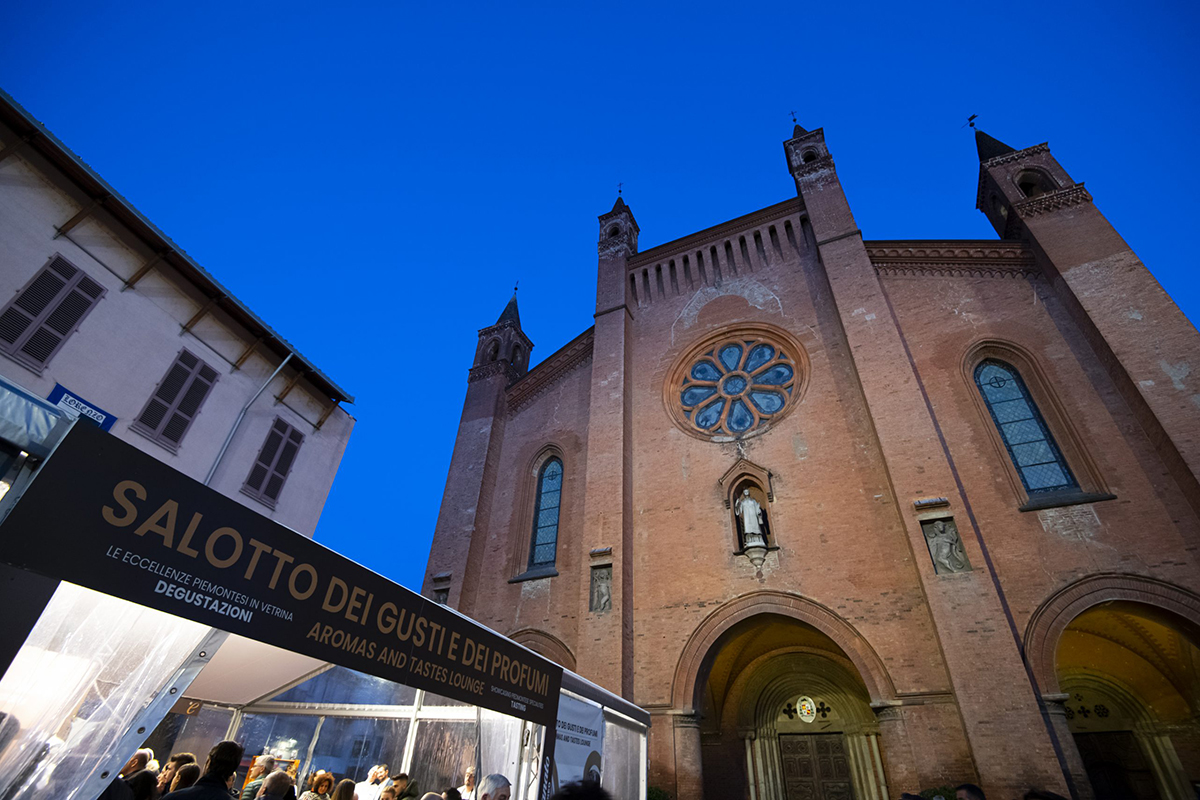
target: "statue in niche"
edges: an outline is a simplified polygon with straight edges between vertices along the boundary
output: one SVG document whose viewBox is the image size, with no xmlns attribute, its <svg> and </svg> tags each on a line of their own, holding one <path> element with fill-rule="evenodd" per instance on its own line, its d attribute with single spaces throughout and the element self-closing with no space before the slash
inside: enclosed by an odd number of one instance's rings
<svg viewBox="0 0 1200 800">
<path fill-rule="evenodd" d="M 970 570 L 970 565 L 963 549 L 960 537 L 953 519 L 939 519 L 921 522 L 923 532 L 937 574 L 957 573 Z"/>
<path fill-rule="evenodd" d="M 765 535 L 766 523 L 762 507 L 750 494 L 749 489 L 743 489 L 742 494 L 735 502 L 735 514 L 741 522 L 743 548 L 760 547 L 767 547 Z"/>
<path fill-rule="evenodd" d="M 607 565 L 602 567 L 592 567 L 591 572 L 591 587 L 589 607 L 589 611 L 596 612 L 606 612 L 611 610 L 611 595 L 612 567 Z"/>
</svg>

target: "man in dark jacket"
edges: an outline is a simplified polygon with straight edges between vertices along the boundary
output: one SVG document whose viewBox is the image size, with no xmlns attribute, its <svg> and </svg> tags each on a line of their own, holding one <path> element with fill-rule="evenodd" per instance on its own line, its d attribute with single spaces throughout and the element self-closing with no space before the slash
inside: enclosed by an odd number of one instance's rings
<svg viewBox="0 0 1200 800">
<path fill-rule="evenodd" d="M 232 741 L 223 741 L 214 746 L 208 755 L 203 774 L 195 785 L 166 795 L 173 800 L 230 800 L 230 791 L 235 774 L 243 755 L 242 745 Z"/>
</svg>

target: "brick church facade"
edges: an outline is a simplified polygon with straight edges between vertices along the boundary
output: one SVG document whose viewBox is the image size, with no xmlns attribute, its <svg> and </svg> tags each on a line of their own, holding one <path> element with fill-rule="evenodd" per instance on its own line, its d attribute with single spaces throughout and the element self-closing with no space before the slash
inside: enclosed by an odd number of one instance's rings
<svg viewBox="0 0 1200 800">
<path fill-rule="evenodd" d="M 600 218 L 595 325 L 532 369 L 515 299 L 480 335 L 423 591 L 650 710 L 649 783 L 680 799 L 897 798 L 901 792 L 972 781 L 999 798 L 1018 797 L 1033 786 L 1076 797 L 1192 797 L 1200 774 L 1200 569 L 1200 335 L 1045 144 L 1017 150 L 979 132 L 979 206 L 999 235 L 987 241 L 871 241 L 858 230 L 822 131 L 797 128 L 784 147 L 796 197 L 642 252 L 638 224 L 622 200 Z"/>
</svg>

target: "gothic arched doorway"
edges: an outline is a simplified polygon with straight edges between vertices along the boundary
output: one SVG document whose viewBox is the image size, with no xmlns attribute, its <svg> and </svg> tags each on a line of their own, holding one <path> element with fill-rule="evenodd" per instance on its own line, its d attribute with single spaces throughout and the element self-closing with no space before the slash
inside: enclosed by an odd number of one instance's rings
<svg viewBox="0 0 1200 800">
<path fill-rule="evenodd" d="M 704 798 L 748 798 L 752 800 L 871 800 L 887 797 L 876 722 L 867 685 L 847 653 L 829 635 L 802 620 L 773 613 L 761 613 L 740 620 L 725 630 L 709 649 L 696 685 Z"/>
<path fill-rule="evenodd" d="M 1184 630 L 1188 625 L 1157 608 L 1133 602 L 1113 602 L 1092 608 L 1076 616 L 1064 630 L 1058 645 L 1056 664 L 1063 715 L 1096 800 L 1182 800 L 1195 797 L 1200 776 L 1200 651 Z"/>
</svg>

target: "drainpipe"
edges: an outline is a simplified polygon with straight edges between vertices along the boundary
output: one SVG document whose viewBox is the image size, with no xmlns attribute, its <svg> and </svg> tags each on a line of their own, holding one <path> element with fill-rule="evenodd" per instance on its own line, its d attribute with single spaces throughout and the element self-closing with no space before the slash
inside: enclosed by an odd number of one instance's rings
<svg viewBox="0 0 1200 800">
<path fill-rule="evenodd" d="M 282 362 L 262 385 L 250 400 L 243 406 L 204 481 L 204 485 L 209 485 L 233 438 L 244 418 L 249 408 L 282 370 L 295 353 L 289 353 Z"/>
</svg>

